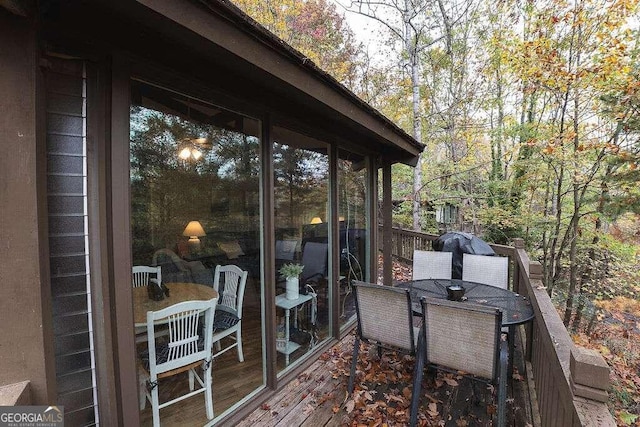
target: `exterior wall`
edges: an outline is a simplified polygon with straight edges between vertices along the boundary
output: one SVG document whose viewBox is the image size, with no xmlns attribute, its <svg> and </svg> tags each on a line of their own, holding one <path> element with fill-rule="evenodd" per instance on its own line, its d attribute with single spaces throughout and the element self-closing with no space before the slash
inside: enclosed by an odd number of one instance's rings
<svg viewBox="0 0 640 427">
<path fill-rule="evenodd" d="M 42 232 L 39 210 L 40 194 L 37 177 L 39 157 L 36 137 L 37 119 L 36 87 L 38 83 L 37 46 L 34 29 L 29 20 L 12 15 L 0 7 L 0 94 L 0 147 L 2 154 L 0 158 L 0 261 L 0 288 L 2 292 L 0 302 L 0 386 L 27 380 L 31 382 L 33 404 L 47 404 L 51 395 L 54 379 L 46 377 L 53 374 L 53 367 L 49 361 L 49 367 L 44 354 L 52 352 L 51 337 L 51 319 L 48 286 L 42 286 L 43 279 L 47 279 L 47 263 L 40 265 L 42 247 L 46 248 L 46 236 Z"/>
</svg>

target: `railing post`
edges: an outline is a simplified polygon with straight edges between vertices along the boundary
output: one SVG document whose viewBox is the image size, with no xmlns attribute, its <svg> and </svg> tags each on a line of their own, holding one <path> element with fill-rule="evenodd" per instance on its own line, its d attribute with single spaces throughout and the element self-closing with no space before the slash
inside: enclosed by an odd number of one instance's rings
<svg viewBox="0 0 640 427">
<path fill-rule="evenodd" d="M 515 238 L 512 243 L 515 250 L 509 257 L 511 262 L 510 263 L 513 267 L 513 272 L 512 276 L 513 278 L 512 289 L 514 292 L 521 293 L 520 278 L 520 267 L 519 263 L 517 259 L 517 254 L 519 249 L 524 249 L 524 240 L 521 238 Z"/>
<path fill-rule="evenodd" d="M 530 261 L 529 266 L 529 278 L 532 280 L 542 280 L 543 276 L 543 271 L 541 263 L 536 261 Z"/>
<path fill-rule="evenodd" d="M 570 361 L 570 383 L 574 395 L 597 401 L 606 403 L 608 400 L 608 394 L 610 369 L 601 354 L 594 350 L 576 346 L 571 350 Z"/>
</svg>

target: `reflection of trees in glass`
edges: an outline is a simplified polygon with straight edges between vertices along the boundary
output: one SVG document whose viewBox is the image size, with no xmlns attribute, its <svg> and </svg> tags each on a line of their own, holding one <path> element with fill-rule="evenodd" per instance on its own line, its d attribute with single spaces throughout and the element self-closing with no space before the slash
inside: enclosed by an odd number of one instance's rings
<svg viewBox="0 0 640 427">
<path fill-rule="evenodd" d="M 338 185 L 339 215 L 344 218 L 348 226 L 358 228 L 365 228 L 366 224 L 366 169 L 354 170 L 354 164 L 352 161 L 340 159 L 338 163 Z"/>
<path fill-rule="evenodd" d="M 207 231 L 214 227 L 219 228 L 247 226 L 246 218 L 238 222 L 237 217 L 244 217 L 248 212 L 254 216 L 259 214 L 259 176 L 258 139 L 238 132 L 198 123 L 173 115 L 132 105 L 130 119 L 131 123 L 130 144 L 133 252 L 134 262 L 149 263 L 154 250 L 160 247 L 173 246 L 180 237 L 184 227 L 189 220 L 199 219 Z M 197 148 L 202 154 L 202 158 L 185 160 L 178 157 L 178 152 L 186 146 Z"/>
<path fill-rule="evenodd" d="M 276 185 L 277 190 L 275 194 L 277 211 L 277 215 L 282 219 L 287 218 L 288 225 L 280 222 L 280 226 L 296 227 L 311 219 L 310 216 L 325 216 L 328 193 L 328 160 L 325 154 L 297 148 L 282 144 L 274 143 L 274 165 Z"/>
</svg>

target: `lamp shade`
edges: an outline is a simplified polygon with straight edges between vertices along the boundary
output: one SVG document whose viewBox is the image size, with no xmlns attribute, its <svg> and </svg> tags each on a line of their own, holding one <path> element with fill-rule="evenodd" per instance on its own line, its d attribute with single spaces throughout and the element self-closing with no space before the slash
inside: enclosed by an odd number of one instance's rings
<svg viewBox="0 0 640 427">
<path fill-rule="evenodd" d="M 202 226 L 199 221 L 190 221 L 186 227 L 183 233 L 184 236 L 193 237 L 201 237 L 206 236 L 206 234 Z"/>
<path fill-rule="evenodd" d="M 321 224 L 322 222 L 321 218 L 319 217 L 315 217 L 311 220 L 310 224 Z"/>
</svg>

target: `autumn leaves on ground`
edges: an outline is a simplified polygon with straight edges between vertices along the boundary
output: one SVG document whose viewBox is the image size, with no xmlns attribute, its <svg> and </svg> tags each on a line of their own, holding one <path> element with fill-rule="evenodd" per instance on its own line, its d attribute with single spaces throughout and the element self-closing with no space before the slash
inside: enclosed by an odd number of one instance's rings
<svg viewBox="0 0 640 427">
<path fill-rule="evenodd" d="M 326 403 L 332 404 L 334 413 L 344 412 L 340 425 L 351 426 L 402 426 L 408 424 L 410 412 L 412 378 L 415 359 L 411 356 L 386 350 L 379 356 L 376 347 L 362 342 L 356 374 L 354 393 L 350 395 L 345 391 L 352 360 L 353 339 L 343 341 L 323 354 L 321 359 L 331 365 L 331 374 L 345 386 L 328 396 L 318 396 L 316 400 L 318 405 Z M 494 399 L 495 393 L 491 386 L 480 382 L 475 382 L 456 374 L 425 371 L 422 390 L 418 424 L 424 426 L 454 425 L 459 426 L 487 425 L 495 411 Z M 394 262 L 394 279 L 399 280 L 407 280 L 412 276 L 410 267 Z M 509 399 L 507 403 L 511 411 L 517 411 L 513 400 Z M 516 372 L 513 381 L 522 381 L 522 377 Z"/>
<path fill-rule="evenodd" d="M 636 426 L 640 425 L 640 371 L 640 301 L 635 300 L 624 297 L 617 297 L 597 304 L 603 310 L 598 321 L 589 335 L 583 333 L 574 335 L 573 338 L 577 345 L 598 350 L 604 357 L 611 369 L 611 387 L 609 391 L 609 406 L 619 426 Z"/>
</svg>

